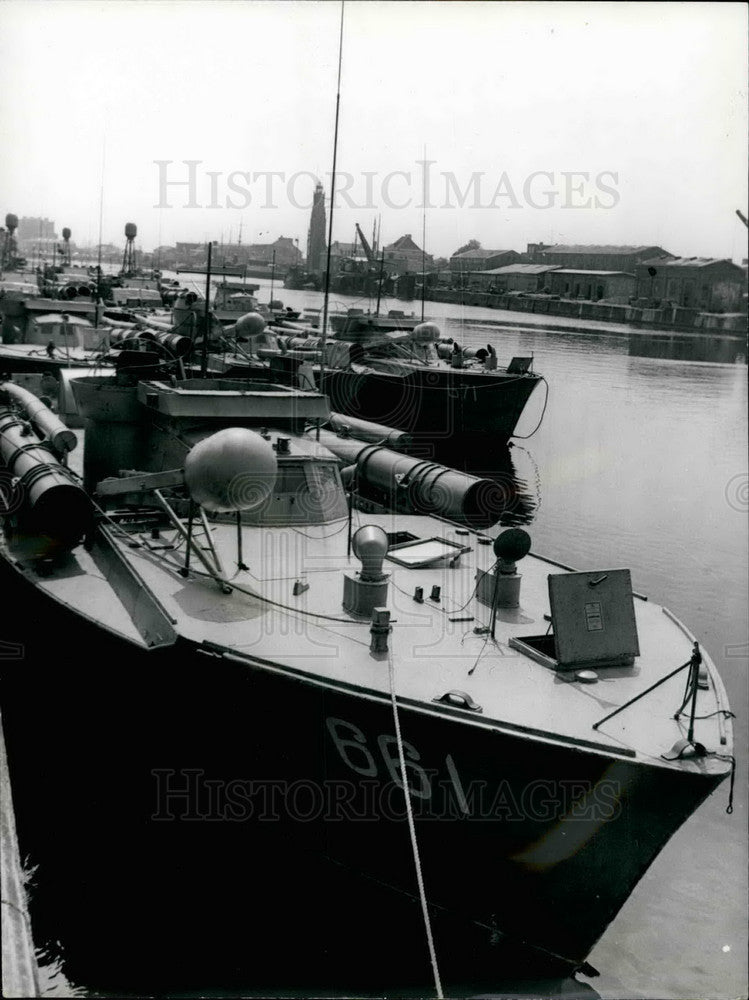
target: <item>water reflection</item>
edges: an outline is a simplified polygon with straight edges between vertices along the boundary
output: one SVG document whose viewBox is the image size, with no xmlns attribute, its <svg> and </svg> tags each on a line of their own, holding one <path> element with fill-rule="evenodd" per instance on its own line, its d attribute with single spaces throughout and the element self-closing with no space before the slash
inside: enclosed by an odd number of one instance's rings
<svg viewBox="0 0 749 1000">
<path fill-rule="evenodd" d="M 628 352 L 630 356 L 671 360 L 735 364 L 746 361 L 746 343 L 737 337 L 669 334 L 633 333 L 628 336 Z"/>
</svg>

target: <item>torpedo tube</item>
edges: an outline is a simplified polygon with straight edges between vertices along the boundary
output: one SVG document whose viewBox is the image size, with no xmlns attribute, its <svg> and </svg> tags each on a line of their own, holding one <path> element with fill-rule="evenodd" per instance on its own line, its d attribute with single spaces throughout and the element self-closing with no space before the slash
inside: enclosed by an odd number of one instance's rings
<svg viewBox="0 0 749 1000">
<path fill-rule="evenodd" d="M 504 495 L 500 485 L 491 480 L 464 473 L 437 463 L 408 456 L 378 445 L 368 445 L 350 438 L 342 438 L 324 429 L 319 432 L 321 443 L 349 466 L 354 466 L 359 488 L 368 488 L 383 498 L 388 505 L 421 513 L 440 516 L 480 530 L 496 524 L 505 507 Z"/>
<path fill-rule="evenodd" d="M 91 526 L 93 510 L 90 499 L 66 467 L 57 460 L 48 447 L 34 432 L 31 426 L 10 409 L 0 409 L 0 458 L 10 476 L 10 483 L 6 475 L 0 495 L 0 510 L 10 517 L 16 534 L 24 538 L 26 551 L 36 559 L 72 549 L 80 542 Z"/>
<path fill-rule="evenodd" d="M 171 355 L 176 358 L 183 358 L 190 352 L 192 345 L 190 338 L 177 334 L 155 329 L 134 329 L 130 327 L 126 329 L 116 329 L 110 336 L 110 343 L 113 348 L 120 349 L 133 346 L 133 342 L 146 342 L 150 344 L 157 343 Z"/>
<path fill-rule="evenodd" d="M 331 411 L 328 423 L 331 428 L 340 434 L 351 437 L 363 442 L 387 445 L 397 449 L 405 450 L 413 444 L 413 437 L 409 432 L 396 429 L 372 421 L 337 413 Z"/>
<path fill-rule="evenodd" d="M 74 432 L 67 427 L 58 416 L 54 413 L 39 399 L 31 392 L 11 382 L 1 382 L 0 387 L 0 398 L 6 396 L 22 408 L 30 421 L 35 425 L 42 437 L 47 439 L 56 453 L 61 456 L 74 449 L 77 445 L 77 438 Z"/>
</svg>

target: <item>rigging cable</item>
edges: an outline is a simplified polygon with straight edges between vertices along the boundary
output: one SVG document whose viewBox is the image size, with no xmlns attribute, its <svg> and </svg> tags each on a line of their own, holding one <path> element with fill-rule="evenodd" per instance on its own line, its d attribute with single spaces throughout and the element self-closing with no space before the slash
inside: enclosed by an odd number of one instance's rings
<svg viewBox="0 0 749 1000">
<path fill-rule="evenodd" d="M 388 646 L 388 664 L 391 702 L 392 707 L 401 778 L 417 882 L 437 998 L 443 1000 L 444 995 L 440 977 L 427 902 L 423 876 L 407 777 L 405 756 L 395 689 L 395 669 L 392 652 Z"/>
<path fill-rule="evenodd" d="M 543 381 L 546 388 L 546 393 L 542 411 L 536 426 L 528 435 L 521 435 L 513 434 L 512 437 L 521 440 L 526 440 L 532 437 L 539 429 L 543 421 L 547 407 L 549 398 L 549 384 L 543 376 L 538 377 Z"/>
</svg>

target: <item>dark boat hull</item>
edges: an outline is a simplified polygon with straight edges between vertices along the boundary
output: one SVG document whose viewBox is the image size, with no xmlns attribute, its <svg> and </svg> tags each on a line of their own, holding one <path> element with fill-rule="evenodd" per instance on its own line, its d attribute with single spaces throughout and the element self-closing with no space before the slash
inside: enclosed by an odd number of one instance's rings
<svg viewBox="0 0 749 1000">
<path fill-rule="evenodd" d="M 519 418 L 541 377 L 531 374 L 522 375 L 473 373 L 445 367 L 416 368 L 400 376 L 368 370 L 362 371 L 327 369 L 321 379 L 318 365 L 314 367 L 315 386 L 329 396 L 331 409 L 338 413 L 359 417 L 410 433 L 419 441 L 433 446 L 436 454 L 448 454 L 472 444 L 479 449 L 489 444 L 505 444 L 515 431 Z M 297 385 L 299 381 L 298 373 L 280 357 L 268 368 L 239 362 L 226 371 L 227 377 L 258 376 Z"/>
<path fill-rule="evenodd" d="M 144 989 L 129 959 L 133 947 L 149 959 L 149 990 L 323 983 L 347 989 L 429 987 L 430 974 L 388 700 L 184 642 L 148 653 L 64 609 L 0 559 L 9 618 L 28 639 L 22 653 L 3 662 L 2 702 L 22 852 L 41 866 L 35 892 L 42 938 L 65 937 L 68 973 L 75 981 L 121 991 Z M 580 965 L 663 845 L 720 780 L 669 771 L 581 746 L 544 743 L 528 735 L 469 723 L 463 713 L 402 707 L 401 721 L 423 870 L 445 979 L 496 986 L 514 975 L 567 974 Z M 293 950 L 296 972 L 283 959 Z"/>
</svg>

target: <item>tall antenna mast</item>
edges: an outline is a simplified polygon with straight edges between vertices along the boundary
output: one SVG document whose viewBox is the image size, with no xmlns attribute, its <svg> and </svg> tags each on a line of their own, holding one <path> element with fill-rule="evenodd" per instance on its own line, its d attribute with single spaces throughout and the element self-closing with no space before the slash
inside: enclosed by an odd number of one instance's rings
<svg viewBox="0 0 749 1000">
<path fill-rule="evenodd" d="M 423 156 L 424 170 L 422 200 L 423 204 L 422 231 L 422 285 L 421 308 L 421 322 L 424 323 L 425 313 L 425 303 L 426 281 L 425 263 L 426 221 L 426 191 L 427 187 L 426 172 L 427 167 L 426 152 L 426 146 L 424 146 Z"/>
<path fill-rule="evenodd" d="M 94 318 L 94 326 L 98 329 L 99 317 L 99 309 L 101 297 L 101 271 L 102 249 L 103 215 L 104 182 L 105 168 L 106 144 L 106 131 L 103 137 L 100 194 L 99 217 L 99 225 L 97 259 L 96 298 Z"/>
<path fill-rule="evenodd" d="M 331 179 L 330 209 L 329 218 L 323 313 L 320 350 L 320 392 L 324 394 L 328 314 L 329 304 L 330 273 L 334 207 L 334 199 L 337 159 L 340 100 L 341 71 L 342 67 L 342 53 L 345 0 L 341 0 L 341 6 L 336 103 L 334 134 L 333 163 Z M 318 421 L 317 428 L 317 440 L 319 435 L 320 426 Z"/>
</svg>

